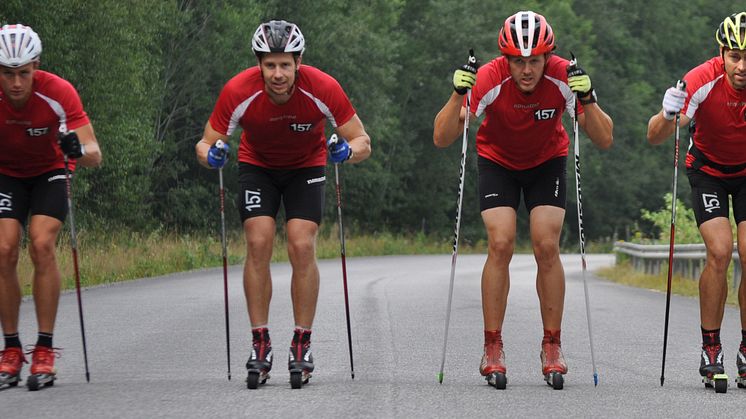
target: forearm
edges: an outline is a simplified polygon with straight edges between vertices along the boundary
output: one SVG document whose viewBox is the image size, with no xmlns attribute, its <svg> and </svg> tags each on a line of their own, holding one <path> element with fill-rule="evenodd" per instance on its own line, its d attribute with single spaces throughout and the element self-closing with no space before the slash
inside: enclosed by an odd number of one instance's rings
<svg viewBox="0 0 746 419">
<path fill-rule="evenodd" d="M 97 142 L 93 141 L 95 142 L 81 143 L 81 146 L 84 147 L 85 153 L 82 157 L 78 158 L 76 161 L 79 166 L 86 167 L 96 167 L 100 165 L 102 161 L 102 156 L 100 148 Z"/>
<path fill-rule="evenodd" d="M 648 124 L 647 139 L 649 143 L 655 145 L 660 144 L 663 142 L 673 134 L 675 130 L 675 124 L 674 120 L 668 120 L 664 118 L 663 112 L 662 110 L 651 117 Z"/>
<path fill-rule="evenodd" d="M 464 121 L 462 117 L 462 111 L 463 97 L 454 92 L 447 102 L 436 116 L 434 122 L 433 141 L 436 147 L 446 147 L 453 143 L 458 137 L 463 128 Z"/>
<path fill-rule="evenodd" d="M 351 163 L 357 163 L 365 160 L 370 157 L 372 151 L 371 146 L 371 141 L 369 136 L 365 133 L 349 140 L 349 145 L 352 151 L 352 155 L 348 162 Z"/>
<path fill-rule="evenodd" d="M 195 146 L 195 150 L 197 159 L 200 164 L 206 168 L 210 168 L 210 167 L 207 161 L 207 155 L 211 146 L 203 139 L 198 142 Z"/>
<path fill-rule="evenodd" d="M 610 148 L 613 142 L 613 120 L 595 103 L 584 105 L 583 122 L 583 128 L 585 132 L 594 144 L 601 149 L 606 149 Z"/>
</svg>

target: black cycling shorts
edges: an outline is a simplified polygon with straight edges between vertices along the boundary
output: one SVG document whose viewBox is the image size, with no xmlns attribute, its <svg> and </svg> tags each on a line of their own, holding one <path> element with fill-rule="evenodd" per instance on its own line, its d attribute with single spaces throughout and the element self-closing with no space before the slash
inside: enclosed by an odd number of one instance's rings
<svg viewBox="0 0 746 419">
<path fill-rule="evenodd" d="M 711 219 L 719 217 L 729 218 L 729 194 L 732 198 L 734 218 L 737 224 L 746 219 L 746 177 L 726 178 L 718 178 L 692 168 L 687 168 L 687 174 L 691 188 L 692 207 L 694 211 L 696 221 L 698 226 Z"/>
<path fill-rule="evenodd" d="M 35 177 L 25 178 L 19 178 L 0 174 L 0 218 L 8 218 L 15 219 L 25 226 L 28 216 L 43 215 L 53 217 L 64 223 L 68 211 L 66 191 L 65 173 L 64 169 L 56 169 Z"/>
<path fill-rule="evenodd" d="M 542 205 L 548 205 L 565 209 L 566 203 L 566 169 L 567 157 L 563 156 L 549 160 L 533 168 L 522 170 L 510 170 L 482 156 L 478 156 L 479 189 L 480 211 L 497 207 L 512 207 L 517 211 L 520 204 L 521 191 L 524 196 L 524 202 L 529 214 L 534 207 Z"/>
<path fill-rule="evenodd" d="M 239 183 L 240 189 L 237 202 L 242 222 L 249 218 L 260 216 L 269 216 L 276 218 L 281 202 L 285 209 L 286 221 L 295 218 L 307 220 L 320 224 L 324 208 L 325 188 L 325 167 L 321 166 L 293 169 L 271 169 L 245 163 L 239 163 Z"/>
</svg>

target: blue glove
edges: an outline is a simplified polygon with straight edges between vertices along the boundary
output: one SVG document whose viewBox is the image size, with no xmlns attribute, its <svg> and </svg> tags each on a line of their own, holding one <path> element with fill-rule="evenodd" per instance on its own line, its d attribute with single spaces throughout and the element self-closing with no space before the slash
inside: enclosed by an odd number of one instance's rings
<svg viewBox="0 0 746 419">
<path fill-rule="evenodd" d="M 207 156 L 207 161 L 210 167 L 217 169 L 219 169 L 223 167 L 227 161 L 228 157 L 228 153 L 230 148 L 229 145 L 221 140 L 218 140 L 214 145 L 210 147 Z"/>
<path fill-rule="evenodd" d="M 353 154 L 351 149 L 348 143 L 344 138 L 337 136 L 337 134 L 333 134 L 327 142 L 327 147 L 329 152 L 329 156 L 330 160 L 334 163 L 342 163 L 347 160 L 351 158 Z"/>
</svg>

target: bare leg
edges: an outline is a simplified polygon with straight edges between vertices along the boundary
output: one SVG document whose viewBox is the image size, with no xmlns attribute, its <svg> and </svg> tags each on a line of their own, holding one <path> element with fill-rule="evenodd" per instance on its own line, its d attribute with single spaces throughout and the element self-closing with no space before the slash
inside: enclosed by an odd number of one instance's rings
<svg viewBox="0 0 746 419">
<path fill-rule="evenodd" d="M 30 241 L 29 252 L 34 266 L 33 287 L 33 292 L 39 332 L 53 334 L 60 294 L 61 278 L 56 259 L 56 242 L 57 236 L 63 223 L 55 218 L 44 215 L 33 215 L 29 225 L 29 235 Z"/>
<path fill-rule="evenodd" d="M 485 210 L 481 213 L 487 231 L 489 244 L 487 261 L 485 263 L 482 275 L 482 298 L 484 325 L 484 330 L 501 330 L 505 315 L 510 284 L 509 271 L 509 265 L 513 255 L 516 230 L 516 211 L 511 207 L 498 207 Z"/>
<path fill-rule="evenodd" d="M 243 224 L 247 247 L 247 252 L 243 276 L 244 289 L 249 317 L 252 327 L 268 324 L 269 308 L 272 293 L 272 286 L 270 270 L 270 264 L 275 233 L 275 219 L 268 216 L 260 216 L 246 219 Z"/>
<path fill-rule="evenodd" d="M 0 219 L 0 322 L 2 326 L 3 333 L 8 334 L 18 333 L 18 329 L 19 309 L 21 301 L 21 293 L 17 269 L 19 254 L 20 241 L 22 232 L 21 225 L 16 219 Z"/>
<path fill-rule="evenodd" d="M 316 261 L 316 239 L 319 225 L 312 221 L 294 218 L 289 220 L 287 224 L 288 244 L 288 255 L 293 269 L 291 287 L 291 292 L 294 316 L 296 325 L 307 329 L 311 329 L 314 320 L 319 290 L 319 273 Z"/>
<path fill-rule="evenodd" d="M 545 330 L 560 330 L 562 321 L 565 290 L 565 281 L 564 272 L 559 255 L 559 241 L 564 219 L 565 210 L 561 208 L 552 206 L 537 206 L 530 212 L 530 223 L 531 239 L 538 270 L 537 271 L 536 287 L 540 302 L 542 321 Z"/>
<path fill-rule="evenodd" d="M 701 323 L 702 327 L 709 330 L 719 329 L 721 325 L 724 314 L 725 301 L 727 297 L 727 269 L 731 259 L 733 248 L 733 239 L 729 219 L 719 216 L 704 223 L 700 227 L 700 231 L 705 244 L 707 253 L 705 265 L 699 280 L 700 301 Z"/>
</svg>

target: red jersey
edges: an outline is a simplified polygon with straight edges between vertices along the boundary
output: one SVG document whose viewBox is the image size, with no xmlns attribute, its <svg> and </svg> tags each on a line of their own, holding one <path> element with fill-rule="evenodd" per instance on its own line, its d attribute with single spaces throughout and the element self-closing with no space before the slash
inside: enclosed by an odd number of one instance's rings
<svg viewBox="0 0 746 419">
<path fill-rule="evenodd" d="M 0 164 L 0 173 L 11 177 L 25 178 L 37 176 L 52 170 L 64 168 L 64 160 L 63 155 L 57 143 L 57 134 L 81 127 L 90 123 L 77 92 L 69 82 L 51 73 L 36 69 L 33 76 L 32 92 L 26 104 L 20 109 L 13 108 L 0 88 Z M 75 170 L 75 160 L 70 160 L 70 169 Z"/>
<path fill-rule="evenodd" d="M 243 130 L 238 153 L 238 161 L 268 168 L 296 168 L 326 165 L 325 120 L 329 121 L 335 128 L 348 122 L 355 114 L 353 106 L 337 81 L 329 75 L 311 66 L 301 65 L 296 73 L 295 90 L 287 103 L 280 105 L 274 104 L 264 90 L 265 84 L 259 67 L 252 67 L 236 75 L 224 86 L 209 121 L 212 127 L 219 133 L 230 136 L 239 125 Z"/>
<path fill-rule="evenodd" d="M 746 89 L 736 90 L 728 82 L 725 73 L 723 59 L 719 56 L 711 59 L 689 71 L 684 78 L 687 83 L 688 98 L 683 111 L 687 117 L 696 120 L 696 129 L 693 135 L 693 143 L 708 160 L 723 165 L 732 166 L 746 163 Z M 724 178 L 746 176 L 746 169 L 736 173 L 726 174 L 704 164 L 700 170 L 712 176 Z M 686 159 L 686 166 L 691 167 L 695 157 L 688 153 Z"/>
<path fill-rule="evenodd" d="M 552 54 L 547 61 L 544 73 L 533 92 L 527 94 L 520 91 L 511 76 L 507 58 L 503 56 L 498 57 L 479 68 L 476 84 L 472 91 L 471 112 L 477 116 L 486 115 L 477 133 L 477 151 L 479 155 L 512 170 L 523 170 L 535 167 L 553 158 L 568 155 L 569 138 L 562 124 L 561 117 L 564 111 L 574 114 L 575 96 L 568 86 L 566 67 L 570 62 Z M 583 112 L 582 106 L 579 105 L 579 113 Z"/>
</svg>

